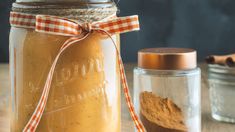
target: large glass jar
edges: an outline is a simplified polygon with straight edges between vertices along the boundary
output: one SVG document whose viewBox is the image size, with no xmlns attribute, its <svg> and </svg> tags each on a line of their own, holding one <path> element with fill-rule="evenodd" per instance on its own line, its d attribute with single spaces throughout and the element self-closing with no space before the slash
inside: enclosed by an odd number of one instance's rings
<svg viewBox="0 0 235 132">
<path fill-rule="evenodd" d="M 111 39 L 99 33 L 93 32 L 84 40 L 78 42 L 74 45 L 68 48 L 60 57 L 56 66 L 46 107 L 41 120 L 37 129 L 38 132 L 120 132 L 120 88 L 119 75 L 116 60 L 116 51 Z M 70 37 L 41 33 L 37 32 L 33 29 L 20 28 L 12 26 L 10 34 L 10 51 L 11 95 L 11 113 L 11 132 L 18 132 L 23 130 L 33 113 L 41 95 L 50 68 L 61 46 Z M 20 0 L 13 4 L 13 11 L 32 14 L 42 14 L 53 15 L 75 19 L 79 18 L 84 19 L 88 19 L 94 21 L 101 19 L 100 16 L 107 15 L 113 15 L 116 11 L 115 4 L 108 0 L 94 0 L 90 1 L 78 0 Z M 80 13 L 80 9 L 88 9 L 96 9 L 103 15 L 85 14 Z M 119 46 L 119 35 L 112 36 Z M 110 8 L 109 12 L 101 12 L 106 8 Z M 87 16 L 90 18 L 85 18 Z"/>
<path fill-rule="evenodd" d="M 138 52 L 138 67 L 134 69 L 134 103 L 141 120 L 142 120 L 143 124 L 148 132 L 201 132 L 201 122 L 200 99 L 200 69 L 196 67 L 196 51 L 189 49 L 167 48 L 154 48 L 152 49 L 143 49 Z"/>
</svg>

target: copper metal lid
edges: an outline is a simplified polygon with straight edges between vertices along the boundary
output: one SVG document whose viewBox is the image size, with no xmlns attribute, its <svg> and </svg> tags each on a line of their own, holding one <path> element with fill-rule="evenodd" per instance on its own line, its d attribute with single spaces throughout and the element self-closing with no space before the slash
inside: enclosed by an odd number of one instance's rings
<svg viewBox="0 0 235 132">
<path fill-rule="evenodd" d="M 196 51 L 192 49 L 180 48 L 150 48 L 148 49 L 143 49 L 138 52 L 138 67 L 146 69 L 150 69 L 169 70 L 183 70 L 192 69 L 196 68 L 197 64 L 197 58 Z"/>
</svg>

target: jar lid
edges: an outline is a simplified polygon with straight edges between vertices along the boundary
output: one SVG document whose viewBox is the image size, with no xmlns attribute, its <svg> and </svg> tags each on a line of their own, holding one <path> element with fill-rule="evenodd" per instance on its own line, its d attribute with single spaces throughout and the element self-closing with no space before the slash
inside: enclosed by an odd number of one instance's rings
<svg viewBox="0 0 235 132">
<path fill-rule="evenodd" d="M 193 69 L 197 67 L 197 58 L 196 51 L 192 49 L 182 48 L 151 48 L 147 49 L 143 49 L 138 52 L 138 67 L 146 69 L 150 69 L 167 70 L 182 70 Z"/>
</svg>

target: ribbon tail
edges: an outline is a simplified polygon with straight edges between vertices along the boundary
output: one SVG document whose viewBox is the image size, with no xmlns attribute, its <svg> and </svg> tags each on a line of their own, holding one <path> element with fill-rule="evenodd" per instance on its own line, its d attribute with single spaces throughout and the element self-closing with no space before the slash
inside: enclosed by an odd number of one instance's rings
<svg viewBox="0 0 235 132">
<path fill-rule="evenodd" d="M 96 29 L 96 30 L 104 32 L 107 36 L 108 35 L 115 47 L 118 59 L 118 63 L 120 72 L 121 79 L 123 88 L 126 101 L 131 117 L 134 122 L 135 125 L 138 131 L 139 132 L 146 132 L 146 131 L 142 123 L 135 112 L 133 103 L 132 102 L 132 101 L 129 90 L 129 85 L 128 87 L 126 76 L 124 67 L 121 55 L 114 40 L 113 39 L 110 33 L 102 29 Z"/>
<path fill-rule="evenodd" d="M 128 86 L 126 77 L 125 70 L 123 64 L 122 57 L 121 59 L 120 53 L 118 56 L 118 60 L 120 71 L 121 79 L 123 87 L 125 97 L 127 105 L 129 109 L 130 114 L 138 131 L 139 132 L 145 132 L 145 129 L 142 123 L 139 119 L 136 113 L 135 112 L 131 97 L 129 90 L 129 86 Z M 120 52 L 116 52 L 118 53 Z"/>
<path fill-rule="evenodd" d="M 52 79 L 55 67 L 57 62 L 60 55 L 61 54 L 58 54 L 51 67 L 50 70 L 49 74 L 48 74 L 46 82 L 43 90 L 42 95 L 40 98 L 39 102 L 34 112 L 24 129 L 23 132 L 35 132 L 37 127 L 39 123 L 45 108 L 49 93 Z"/>
<path fill-rule="evenodd" d="M 38 104 L 33 114 L 27 124 L 23 130 L 23 132 L 35 132 L 40 121 L 43 113 L 45 109 L 47 102 L 47 101 L 49 94 L 50 89 L 52 80 L 56 65 L 58 61 L 60 56 L 63 52 L 65 50 L 70 46 L 78 41 L 80 41 L 86 38 L 89 34 L 89 33 L 84 36 L 80 38 L 76 37 L 73 37 L 67 40 L 62 46 L 59 52 L 54 60 L 54 61 L 51 67 L 48 75 L 47 78 L 45 85 L 43 89 L 42 96 L 41 96 Z"/>
</svg>

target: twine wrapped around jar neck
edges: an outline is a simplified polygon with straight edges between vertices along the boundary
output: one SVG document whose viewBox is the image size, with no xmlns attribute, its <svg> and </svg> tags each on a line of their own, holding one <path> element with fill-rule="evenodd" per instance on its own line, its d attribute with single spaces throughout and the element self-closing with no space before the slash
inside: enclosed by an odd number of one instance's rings
<svg viewBox="0 0 235 132">
<path fill-rule="evenodd" d="M 13 3 L 12 10 L 12 11 L 17 12 L 31 14 L 38 14 L 51 15 L 69 18 L 69 19 L 73 19 L 78 20 L 78 19 L 83 20 L 87 22 L 91 22 L 103 20 L 103 19 L 113 15 L 116 14 L 117 10 L 118 10 L 115 4 L 114 3 L 98 4 L 92 3 L 94 4 L 74 4 L 72 7 L 71 4 L 68 4 L 68 5 L 60 3 L 56 4 L 50 4 L 36 3 L 32 4 L 26 3 L 28 4 L 22 3 Z"/>
</svg>

